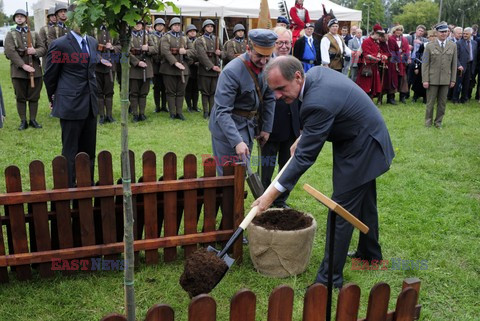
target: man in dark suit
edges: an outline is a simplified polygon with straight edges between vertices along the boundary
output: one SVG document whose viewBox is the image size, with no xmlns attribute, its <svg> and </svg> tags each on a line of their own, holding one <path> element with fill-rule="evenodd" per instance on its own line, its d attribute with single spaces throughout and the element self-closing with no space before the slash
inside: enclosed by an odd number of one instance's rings
<svg viewBox="0 0 480 321">
<path fill-rule="evenodd" d="M 463 103 L 467 102 L 471 78 L 472 78 L 476 67 L 477 51 L 478 50 L 476 41 L 471 39 L 473 29 L 469 27 L 464 29 L 463 38 L 457 42 L 457 63 L 458 75 L 453 94 L 452 101 L 455 103 Z"/>
<path fill-rule="evenodd" d="M 275 59 L 267 65 L 265 72 L 267 81 L 277 100 L 282 99 L 289 104 L 297 98 L 301 102 L 300 117 L 303 128 L 302 134 L 292 147 L 293 158 L 273 189 L 265 193 L 252 204 L 259 206 L 260 211 L 265 210 L 281 192 L 292 189 L 300 178 L 315 161 L 325 142 L 330 141 L 333 147 L 333 194 L 332 199 L 341 205 L 366 224 L 370 230 L 367 234 L 360 234 L 356 257 L 367 260 L 381 260 L 382 256 L 378 232 L 378 218 L 376 196 L 376 178 L 388 170 L 394 156 L 394 152 L 387 128 L 380 112 L 370 98 L 361 88 L 341 74 L 327 68 L 314 67 L 305 76 L 301 64 L 296 58 L 286 56 Z M 353 230 L 353 226 L 338 216 L 336 220 L 333 278 L 334 287 L 343 286 L 343 271 Z M 329 231 L 327 228 L 325 255 L 317 275 L 316 282 L 327 284 L 328 266 Z"/>
<path fill-rule="evenodd" d="M 415 33 L 407 36 L 407 40 L 409 44 L 411 49 L 410 53 L 411 61 L 407 66 L 407 78 L 409 91 L 407 96 L 409 96 L 410 89 L 414 83 L 415 75 L 415 67 L 418 63 L 420 59 L 419 51 L 421 45 L 428 42 L 427 38 L 425 38 L 426 28 L 424 25 L 417 25 Z M 416 101 L 416 99 L 413 100 Z"/>
<path fill-rule="evenodd" d="M 97 87 L 95 69 L 97 62 L 96 56 L 97 42 L 94 38 L 81 32 L 80 27 L 76 22 L 72 20 L 72 30 L 67 33 L 65 37 L 58 38 L 51 43 L 47 54 L 44 80 L 47 93 L 53 107 L 52 115 L 59 118 L 62 131 L 62 155 L 67 159 L 68 167 L 69 187 L 75 187 L 75 158 L 78 153 L 85 152 L 90 156 L 92 181 L 95 157 L 98 105 L 97 96 Z M 69 10 L 73 11 L 74 7 L 70 5 Z M 104 63 L 109 65 L 108 61 Z"/>
</svg>

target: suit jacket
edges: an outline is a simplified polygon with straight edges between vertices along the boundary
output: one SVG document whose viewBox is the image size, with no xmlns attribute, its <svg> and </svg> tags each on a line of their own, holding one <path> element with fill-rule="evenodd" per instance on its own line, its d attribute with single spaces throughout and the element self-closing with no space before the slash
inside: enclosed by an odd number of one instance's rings
<svg viewBox="0 0 480 321">
<path fill-rule="evenodd" d="M 2 90 L 0 85 L 0 128 L 4 127 L 3 126 L 3 120 L 2 116 L 5 117 L 6 115 L 4 103 Z"/>
<path fill-rule="evenodd" d="M 65 36 L 54 40 L 50 45 L 46 59 L 46 68 L 44 76 L 44 82 L 48 97 L 51 102 L 54 95 L 52 115 L 55 117 L 68 120 L 79 120 L 86 119 L 91 111 L 96 118 L 98 113 L 97 96 L 97 84 L 96 80 L 95 69 L 97 62 L 96 55 L 96 51 L 98 44 L 94 37 L 87 36 L 87 40 L 89 48 L 90 56 L 88 61 L 80 56 L 81 49 L 75 37 L 70 32 Z"/>
<path fill-rule="evenodd" d="M 240 58 L 236 58 L 229 63 L 223 70 L 219 77 L 216 89 L 215 96 L 214 105 L 209 123 L 209 128 L 212 135 L 212 139 L 216 139 L 228 142 L 232 148 L 233 148 L 242 141 L 249 145 L 253 142 L 255 134 L 254 131 L 256 124 L 255 118 L 250 119 L 232 113 L 233 109 L 245 111 L 254 111 L 259 109 L 260 103 L 254 83 L 250 75 L 243 62 Z M 262 127 L 260 130 L 271 133 L 273 124 L 275 100 L 273 92 L 268 87 L 261 73 L 258 77 L 258 81 L 263 98 L 262 115 Z M 247 61 L 249 61 L 249 57 L 246 53 L 241 56 Z"/>
<path fill-rule="evenodd" d="M 348 46 L 352 51 L 352 63 L 351 67 L 358 67 L 358 63 L 359 57 L 354 57 L 354 51 L 359 51 L 361 48 L 361 44 L 357 40 L 358 38 L 356 37 L 354 37 L 348 41 Z M 363 38 L 359 41 L 363 42 L 364 39 Z"/>
<path fill-rule="evenodd" d="M 437 40 L 426 44 L 422 59 L 422 82 L 428 82 L 432 85 L 448 85 L 452 82 L 456 82 L 457 62 L 457 48 L 456 44 L 450 41 L 445 41 L 445 47 L 443 50 Z"/>
<path fill-rule="evenodd" d="M 280 184 L 289 190 L 293 188 L 300 177 L 315 161 L 325 142 L 330 141 L 333 147 L 333 185 L 334 193 L 339 194 L 349 191 L 378 177 L 389 169 L 394 156 L 394 152 L 387 128 L 380 112 L 366 93 L 352 81 L 347 81 L 346 76 L 331 69 L 320 67 L 314 67 L 307 72 L 304 87 L 303 98 L 299 97 L 302 101 L 300 115 L 303 131 L 292 160 L 279 180 Z"/>
<path fill-rule="evenodd" d="M 307 37 L 303 36 L 296 41 L 294 46 L 293 53 L 294 56 L 301 61 L 303 61 L 303 57 L 305 49 L 306 42 L 306 38 Z M 321 64 L 321 60 L 320 43 L 317 39 L 313 38 L 313 45 L 316 51 L 316 58 L 315 65 L 319 65 Z"/>
<path fill-rule="evenodd" d="M 457 67 L 461 66 L 465 69 L 466 69 L 469 58 L 469 51 L 467 41 L 464 39 L 462 39 L 457 42 Z M 477 42 L 473 40 L 471 40 L 470 39 L 473 53 L 473 58 L 472 67 L 470 71 L 471 75 L 475 71 L 477 60 L 478 49 Z"/>
<path fill-rule="evenodd" d="M 274 115 L 273 126 L 272 131 L 269 138 L 269 141 L 280 142 L 287 141 L 291 137 L 297 138 L 300 134 L 300 123 L 298 101 L 296 99 L 293 103 L 289 104 L 282 100 L 277 100 L 275 104 L 275 110 Z"/>
</svg>

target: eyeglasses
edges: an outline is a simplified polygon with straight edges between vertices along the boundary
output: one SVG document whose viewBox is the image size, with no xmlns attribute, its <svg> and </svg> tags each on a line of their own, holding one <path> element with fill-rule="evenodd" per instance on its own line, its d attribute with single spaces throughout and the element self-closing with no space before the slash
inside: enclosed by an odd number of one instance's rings
<svg viewBox="0 0 480 321">
<path fill-rule="evenodd" d="M 293 42 L 289 41 L 278 41 L 274 43 L 277 45 L 275 46 L 281 47 L 285 45 L 286 46 L 290 45 Z"/>
</svg>

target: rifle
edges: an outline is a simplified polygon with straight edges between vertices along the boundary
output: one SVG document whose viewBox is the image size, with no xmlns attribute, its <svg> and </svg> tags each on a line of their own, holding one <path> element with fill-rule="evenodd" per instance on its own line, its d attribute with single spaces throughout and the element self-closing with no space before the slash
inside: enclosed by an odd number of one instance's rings
<svg viewBox="0 0 480 321">
<path fill-rule="evenodd" d="M 143 24 L 143 33 L 142 46 L 145 45 L 146 45 L 146 34 L 145 21 Z M 141 60 L 144 62 L 146 61 L 146 55 L 145 51 L 142 50 Z M 146 82 L 146 68 L 143 68 L 143 82 Z"/>
<path fill-rule="evenodd" d="M 27 37 L 27 48 L 31 48 L 33 47 L 32 42 L 32 38 L 30 28 L 28 22 L 28 2 L 26 2 L 26 17 Z M 31 88 L 35 88 L 34 76 L 34 72 L 30 72 L 29 75 L 30 80 L 30 84 Z M 33 60 L 32 55 L 28 54 L 28 63 L 33 69 Z"/>
<path fill-rule="evenodd" d="M 219 35 L 219 28 L 217 27 L 215 27 L 215 46 L 216 50 L 219 50 L 219 39 L 218 41 Z M 216 65 L 219 66 L 220 66 L 219 57 L 215 52 L 216 61 Z M 217 16 L 217 13 L 215 13 L 215 19 L 217 22 L 218 25 L 219 23 Z"/>
<path fill-rule="evenodd" d="M 109 73 L 110 79 L 113 83 L 114 80 L 113 77 L 113 73 L 112 71 L 113 63 L 111 68 L 110 66 L 109 69 Z M 111 58 L 111 50 L 113 49 L 108 49 L 108 58 L 107 58 L 110 63 L 112 63 Z M 109 39 L 111 44 L 112 44 L 113 46 L 111 37 L 109 34 Z"/>
<path fill-rule="evenodd" d="M 181 47 L 184 48 L 185 48 L 184 38 L 182 30 L 180 32 L 180 38 L 181 36 L 180 43 Z M 181 70 L 181 80 L 182 84 L 185 84 L 185 81 L 184 70 Z M 182 54 L 181 54 L 179 54 L 179 59 L 183 66 L 184 58 Z M 182 18 L 181 7 L 180 9 L 180 22 L 183 22 L 183 16 Z"/>
</svg>

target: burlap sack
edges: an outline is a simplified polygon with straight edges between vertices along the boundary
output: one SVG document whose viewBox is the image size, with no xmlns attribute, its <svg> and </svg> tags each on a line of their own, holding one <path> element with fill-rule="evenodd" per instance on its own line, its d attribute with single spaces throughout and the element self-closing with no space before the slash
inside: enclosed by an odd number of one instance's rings
<svg viewBox="0 0 480 321">
<path fill-rule="evenodd" d="M 250 256 L 256 270 L 260 273 L 268 276 L 277 277 L 286 277 L 299 274 L 305 271 L 310 260 L 317 223 L 311 214 L 306 214 L 312 218 L 312 225 L 306 229 L 291 231 L 269 230 L 251 223 L 248 228 L 248 235 Z"/>
</svg>

